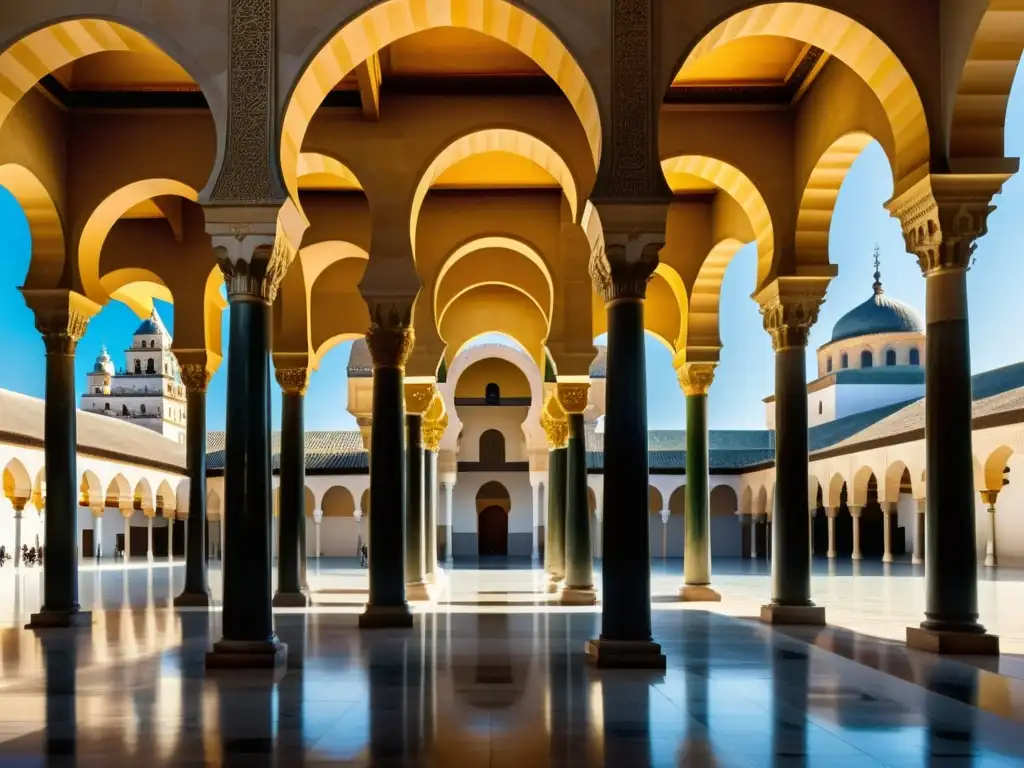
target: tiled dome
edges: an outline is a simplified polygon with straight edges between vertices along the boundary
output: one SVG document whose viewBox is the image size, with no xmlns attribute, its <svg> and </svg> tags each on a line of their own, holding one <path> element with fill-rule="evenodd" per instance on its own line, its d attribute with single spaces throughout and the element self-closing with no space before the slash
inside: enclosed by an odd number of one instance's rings
<svg viewBox="0 0 1024 768">
<path fill-rule="evenodd" d="M 842 316 L 834 326 L 831 341 L 835 342 L 856 337 L 884 333 L 925 333 L 924 325 L 918 312 L 911 306 L 885 295 L 882 287 L 879 266 L 878 250 L 876 245 L 873 294 L 869 299 Z"/>
</svg>

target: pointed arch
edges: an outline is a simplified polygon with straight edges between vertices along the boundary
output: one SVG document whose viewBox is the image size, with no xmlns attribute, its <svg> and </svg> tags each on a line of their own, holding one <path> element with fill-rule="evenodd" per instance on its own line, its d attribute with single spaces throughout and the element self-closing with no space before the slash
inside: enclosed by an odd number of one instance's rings
<svg viewBox="0 0 1024 768">
<path fill-rule="evenodd" d="M 22 462 L 15 458 L 11 458 L 3 469 L 3 495 L 11 501 L 29 499 L 33 490 L 31 477 Z"/>
<path fill-rule="evenodd" d="M 20 206 L 27 220 L 31 241 L 31 256 L 29 270 L 24 282 L 26 288 L 50 288 L 58 285 L 65 267 L 66 258 L 64 226 L 53 197 L 36 176 L 24 166 L 16 164 L 0 164 L 0 185 L 9 191 Z"/>
</svg>

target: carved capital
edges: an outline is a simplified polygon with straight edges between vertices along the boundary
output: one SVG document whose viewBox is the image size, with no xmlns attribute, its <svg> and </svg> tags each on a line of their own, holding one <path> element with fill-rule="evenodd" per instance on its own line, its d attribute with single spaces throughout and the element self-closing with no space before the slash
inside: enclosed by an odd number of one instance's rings
<svg viewBox="0 0 1024 768">
<path fill-rule="evenodd" d="M 559 382 L 557 385 L 557 393 L 558 401 L 566 412 L 572 414 L 582 414 L 586 409 L 588 401 L 588 392 L 590 387 L 590 383 L 569 383 Z"/>
<path fill-rule="evenodd" d="M 286 272 L 296 255 L 296 251 L 286 238 L 254 234 L 247 224 L 234 225 L 234 234 L 230 236 L 213 236 L 213 243 L 220 267 L 225 276 L 229 300 L 261 300 L 272 304 Z"/>
<path fill-rule="evenodd" d="M 762 314 L 764 327 L 771 337 L 774 350 L 807 346 L 810 329 L 816 321 L 830 278 L 826 277 L 782 277 L 775 280 L 755 296 Z"/>
<path fill-rule="evenodd" d="M 185 387 L 188 392 L 206 392 L 207 388 L 212 377 L 212 373 L 208 370 L 206 365 L 201 363 L 185 363 L 180 365 L 180 376 Z"/>
<path fill-rule="evenodd" d="M 305 367 L 275 367 L 275 377 L 281 388 L 284 393 L 294 395 L 305 395 L 309 381 L 309 369 Z"/>
<path fill-rule="evenodd" d="M 709 362 L 686 363 L 678 370 L 677 374 L 680 385 L 686 396 L 707 395 L 714 378 L 717 363 Z"/>
<path fill-rule="evenodd" d="M 550 451 L 567 447 L 569 427 L 566 413 L 559 400 L 553 393 L 546 402 L 541 414 L 541 424 L 544 429 Z"/>
<path fill-rule="evenodd" d="M 606 303 L 621 300 L 641 300 L 645 298 L 647 285 L 657 267 L 659 254 L 665 242 L 665 225 L 667 214 L 667 204 L 654 201 L 637 203 L 601 204 L 596 213 L 600 216 L 603 235 L 593 244 L 589 265 L 589 271 L 596 290 Z"/>
<path fill-rule="evenodd" d="M 987 232 L 987 217 L 996 208 L 991 203 L 993 196 L 999 192 L 1008 175 L 1003 173 L 983 174 L 951 174 L 927 176 L 887 204 L 889 212 L 901 221 L 907 251 L 917 257 L 920 268 L 926 277 L 944 271 L 969 268 L 976 245 L 975 240 Z"/>
<path fill-rule="evenodd" d="M 441 441 L 450 421 L 447 413 L 443 412 L 439 418 L 425 418 L 422 427 L 422 439 L 426 450 L 437 452 Z"/>
<path fill-rule="evenodd" d="M 405 386 L 405 409 L 406 413 L 423 416 L 430 407 L 436 393 L 435 383 L 407 383 Z"/>
<path fill-rule="evenodd" d="M 80 294 L 65 290 L 41 290 L 21 289 L 26 302 L 34 314 L 35 326 L 42 336 L 47 354 L 60 354 L 74 356 L 78 343 L 86 332 L 90 320 L 101 307 Z"/>
<path fill-rule="evenodd" d="M 368 346 L 375 368 L 396 368 L 403 370 L 415 344 L 415 335 L 411 323 L 411 305 L 403 305 L 392 303 L 380 303 L 371 307 L 371 324 L 366 336 Z"/>
<path fill-rule="evenodd" d="M 990 509 L 990 511 L 995 512 L 995 507 L 999 493 L 999 490 L 982 490 L 980 493 L 982 500 Z"/>
</svg>

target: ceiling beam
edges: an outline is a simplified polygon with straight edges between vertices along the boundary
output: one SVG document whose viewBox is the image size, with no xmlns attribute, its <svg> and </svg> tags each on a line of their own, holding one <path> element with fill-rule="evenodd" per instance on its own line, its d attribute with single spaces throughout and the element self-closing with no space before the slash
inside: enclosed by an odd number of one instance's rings
<svg viewBox="0 0 1024 768">
<path fill-rule="evenodd" d="M 380 61 L 379 56 L 375 53 L 357 66 L 355 72 L 361 99 L 361 104 L 364 117 L 369 120 L 376 121 L 380 118 L 380 90 L 382 78 Z"/>
</svg>

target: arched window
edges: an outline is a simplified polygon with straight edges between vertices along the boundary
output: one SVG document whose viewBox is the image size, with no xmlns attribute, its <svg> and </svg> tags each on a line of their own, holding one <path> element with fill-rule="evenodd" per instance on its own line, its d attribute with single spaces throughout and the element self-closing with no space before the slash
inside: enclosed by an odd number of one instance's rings
<svg viewBox="0 0 1024 768">
<path fill-rule="evenodd" d="M 861 352 L 860 361 L 861 368 L 871 368 L 873 365 L 873 356 L 871 350 L 865 350 Z"/>
<path fill-rule="evenodd" d="M 505 463 L 505 439 L 501 432 L 497 430 L 491 429 L 482 433 L 479 440 L 479 460 L 481 464 L 490 465 L 500 465 Z"/>
<path fill-rule="evenodd" d="M 500 404 L 500 388 L 498 384 L 493 382 L 487 384 L 485 388 L 485 403 L 488 405 L 496 405 Z"/>
<path fill-rule="evenodd" d="M 147 359 L 146 374 L 153 374 L 156 372 L 154 360 L 151 358 Z"/>
<path fill-rule="evenodd" d="M 104 410 L 109 412 L 110 410 L 110 403 L 105 403 L 104 408 Z"/>
<path fill-rule="evenodd" d="M 885 354 L 885 362 L 886 366 L 894 366 L 897 364 L 896 353 L 895 349 L 888 349 Z"/>
<path fill-rule="evenodd" d="M 146 414 L 146 408 L 145 404 L 141 404 L 140 407 L 140 413 L 142 414 Z"/>
<path fill-rule="evenodd" d="M 909 352 L 909 364 L 912 366 L 920 366 L 920 355 L 919 351 L 916 347 L 912 347 Z"/>
<path fill-rule="evenodd" d="M 831 357 L 828 357 L 826 361 L 826 371 L 827 373 L 831 373 L 833 369 L 833 362 Z"/>
<path fill-rule="evenodd" d="M 848 353 L 843 352 L 841 356 L 841 368 L 846 370 L 849 366 L 849 362 Z"/>
<path fill-rule="evenodd" d="M 138 358 L 134 362 L 134 374 L 141 374 L 142 372 L 141 362 Z"/>
</svg>

